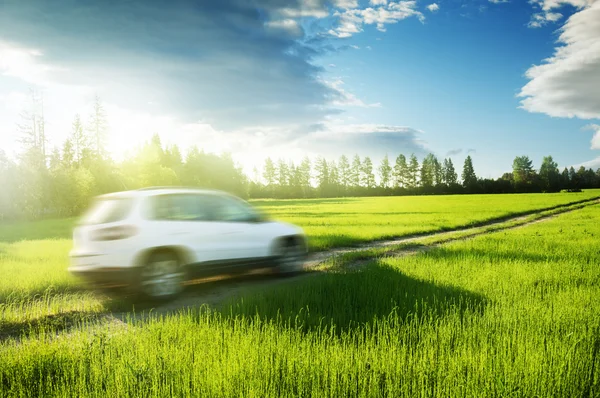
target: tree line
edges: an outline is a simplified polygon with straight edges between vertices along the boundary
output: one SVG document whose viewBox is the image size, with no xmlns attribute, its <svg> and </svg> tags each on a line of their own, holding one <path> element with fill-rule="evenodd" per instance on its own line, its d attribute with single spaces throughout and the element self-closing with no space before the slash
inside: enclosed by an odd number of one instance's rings
<svg viewBox="0 0 600 398">
<path fill-rule="evenodd" d="M 0 149 L 0 220 L 28 218 L 63 217 L 81 214 L 94 196 L 109 192 L 135 189 L 148 186 L 194 186 L 225 190 L 246 198 L 306 198 L 355 196 L 539 192 L 555 192 L 565 189 L 600 188 L 600 170 L 566 168 L 561 172 L 551 156 L 544 157 L 539 169 L 535 169 L 531 160 L 526 156 L 516 156 L 511 171 L 496 179 L 477 178 L 471 157 L 467 155 L 461 169 L 457 170 L 449 157 L 440 161 L 434 154 L 429 154 L 420 161 L 415 154 L 407 156 L 400 154 L 394 159 L 385 156 L 377 166 L 368 156 L 362 158 L 357 154 L 351 157 L 344 155 L 333 161 L 322 157 L 311 160 L 308 156 L 298 163 L 287 160 L 266 158 L 260 170 L 256 167 L 248 177 L 227 153 L 219 155 L 205 152 L 197 147 L 190 147 L 184 155 L 177 145 L 164 145 L 156 134 L 130 157 L 120 162 L 112 160 L 106 150 L 107 116 L 101 101 L 96 97 L 87 120 L 75 114 L 68 138 L 58 147 L 49 148 L 45 128 L 42 97 L 32 91 L 29 106 L 23 113 L 17 129 L 22 147 L 17 160 L 13 161 Z"/>
<path fill-rule="evenodd" d="M 447 158 L 441 161 L 434 155 L 430 153 L 421 161 L 412 153 L 408 158 L 400 153 L 393 162 L 386 154 L 376 168 L 369 156 L 362 158 L 355 154 L 351 160 L 343 154 L 337 161 L 330 160 L 320 157 L 315 160 L 311 170 L 311 160 L 306 156 L 298 166 L 280 159 L 276 162 L 267 157 L 262 172 L 262 180 L 255 178 L 249 182 L 249 193 L 251 197 L 269 197 L 282 198 L 397 195 L 451 194 L 486 193 L 517 193 L 558 192 L 562 190 L 578 190 L 588 188 L 600 188 L 600 169 L 593 171 L 582 166 L 577 171 L 572 167 L 561 172 L 551 156 L 543 157 L 540 169 L 536 170 L 528 156 L 516 156 L 512 166 L 512 172 L 505 173 L 498 179 L 478 178 L 475 172 L 472 159 L 470 155 L 465 158 L 462 169 L 457 171 L 451 159 Z"/>
</svg>

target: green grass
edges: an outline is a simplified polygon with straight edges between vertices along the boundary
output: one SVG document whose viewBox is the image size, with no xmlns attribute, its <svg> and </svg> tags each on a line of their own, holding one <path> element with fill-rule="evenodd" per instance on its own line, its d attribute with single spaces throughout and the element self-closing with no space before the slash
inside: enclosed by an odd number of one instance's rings
<svg viewBox="0 0 600 398">
<path fill-rule="evenodd" d="M 446 244 L 418 255 L 399 258 L 379 258 L 358 271 L 312 274 L 268 287 L 249 288 L 217 308 L 185 309 L 174 315 L 116 320 L 100 322 L 87 314 L 100 313 L 105 303 L 88 298 L 88 307 L 74 313 L 57 310 L 64 318 L 34 324 L 35 330 L 21 340 L 7 339 L 0 343 L 0 396 L 221 396 L 228 397 L 311 396 L 340 397 L 403 396 L 592 397 L 600 395 L 600 255 L 600 205 L 592 205 L 541 223 Z M 30 253 L 25 242 L 3 246 L 6 255 L 30 270 L 42 259 L 37 269 L 51 268 L 58 274 L 61 250 L 55 240 L 43 249 L 49 256 Z M 13 268 L 9 283 L 0 278 L 4 291 L 17 290 L 11 305 L 33 301 L 26 291 L 40 291 L 34 277 L 25 283 Z M 66 290 L 61 296 L 63 300 L 86 293 Z M 11 326 L 14 330 L 19 320 L 16 316 Z M 40 296 L 51 300 L 52 293 Z"/>
<path fill-rule="evenodd" d="M 302 226 L 310 238 L 310 246 L 317 251 L 333 247 L 350 246 L 369 241 L 422 233 L 449 230 L 515 215 L 553 207 L 600 196 L 600 190 L 588 190 L 580 193 L 485 195 L 416 196 L 394 197 L 352 198 L 297 200 L 265 200 L 252 202 L 274 217 Z"/>
</svg>

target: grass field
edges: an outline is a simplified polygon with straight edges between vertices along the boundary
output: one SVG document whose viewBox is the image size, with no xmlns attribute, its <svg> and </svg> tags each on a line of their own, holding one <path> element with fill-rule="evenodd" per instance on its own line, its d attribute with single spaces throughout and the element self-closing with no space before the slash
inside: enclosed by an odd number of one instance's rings
<svg viewBox="0 0 600 398">
<path fill-rule="evenodd" d="M 415 196 L 395 197 L 317 199 L 293 200 L 255 200 L 251 202 L 265 213 L 273 218 L 290 222 L 303 227 L 310 238 L 310 242 L 312 250 L 320 250 L 375 240 L 420 233 L 440 231 L 466 226 L 580 201 L 600 196 L 600 189 L 574 193 L 486 195 Z M 70 239 L 76 218 L 67 219 L 51 219 L 32 222 L 14 222 L 0 223 L 0 242 L 14 242 L 22 240 L 57 239 Z"/>
<path fill-rule="evenodd" d="M 252 397 L 275 396 L 421 396 L 600 397 L 600 254 L 597 243 L 600 236 L 600 206 L 596 204 L 540 223 L 447 244 L 414 256 L 375 259 L 357 271 L 324 273 L 257 289 L 248 289 L 215 308 L 186 309 L 172 315 L 111 320 L 104 314 L 116 304 L 81 288 L 64 272 L 70 239 L 44 239 L 43 227 L 30 232 L 31 224 L 19 227 L 11 239 L 10 229 L 0 229 L 0 269 L 0 396 L 243 396 Z M 581 195 L 529 195 L 354 199 L 313 201 L 265 201 L 257 203 L 269 213 L 304 226 L 318 248 L 345 245 L 371 239 L 445 229 L 588 198 L 598 192 Z M 64 228 L 56 221 L 49 237 Z"/>
</svg>

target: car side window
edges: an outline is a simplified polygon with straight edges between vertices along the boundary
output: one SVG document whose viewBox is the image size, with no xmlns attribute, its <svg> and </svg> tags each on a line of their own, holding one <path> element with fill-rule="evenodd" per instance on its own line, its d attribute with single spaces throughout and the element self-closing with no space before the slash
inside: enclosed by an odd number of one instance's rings
<svg viewBox="0 0 600 398">
<path fill-rule="evenodd" d="M 152 218 L 160 220 L 193 221 L 205 221 L 209 219 L 209 215 L 206 207 L 202 205 L 202 201 L 200 195 L 194 194 L 169 194 L 154 196 L 152 202 L 153 214 Z"/>
<path fill-rule="evenodd" d="M 212 204 L 211 208 L 212 218 L 214 221 L 235 222 L 247 222 L 256 219 L 257 215 L 256 211 L 249 206 L 240 201 L 235 200 L 227 197 L 215 196 L 211 198 Z"/>
</svg>

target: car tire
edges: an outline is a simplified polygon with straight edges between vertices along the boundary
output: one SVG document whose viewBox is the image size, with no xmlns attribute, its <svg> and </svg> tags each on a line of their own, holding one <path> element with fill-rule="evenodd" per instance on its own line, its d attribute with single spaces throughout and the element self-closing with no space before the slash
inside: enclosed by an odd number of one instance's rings
<svg viewBox="0 0 600 398">
<path fill-rule="evenodd" d="M 145 297 L 154 300 L 169 300 L 174 298 L 180 294 L 183 290 L 185 279 L 185 273 L 178 258 L 175 253 L 168 251 L 163 251 L 150 254 L 145 264 L 140 268 L 138 290 Z"/>
<path fill-rule="evenodd" d="M 285 241 L 278 245 L 276 260 L 275 272 L 278 274 L 287 276 L 294 275 L 304 270 L 304 263 L 306 255 L 305 251 L 302 245 L 292 240 L 290 241 Z"/>
</svg>

